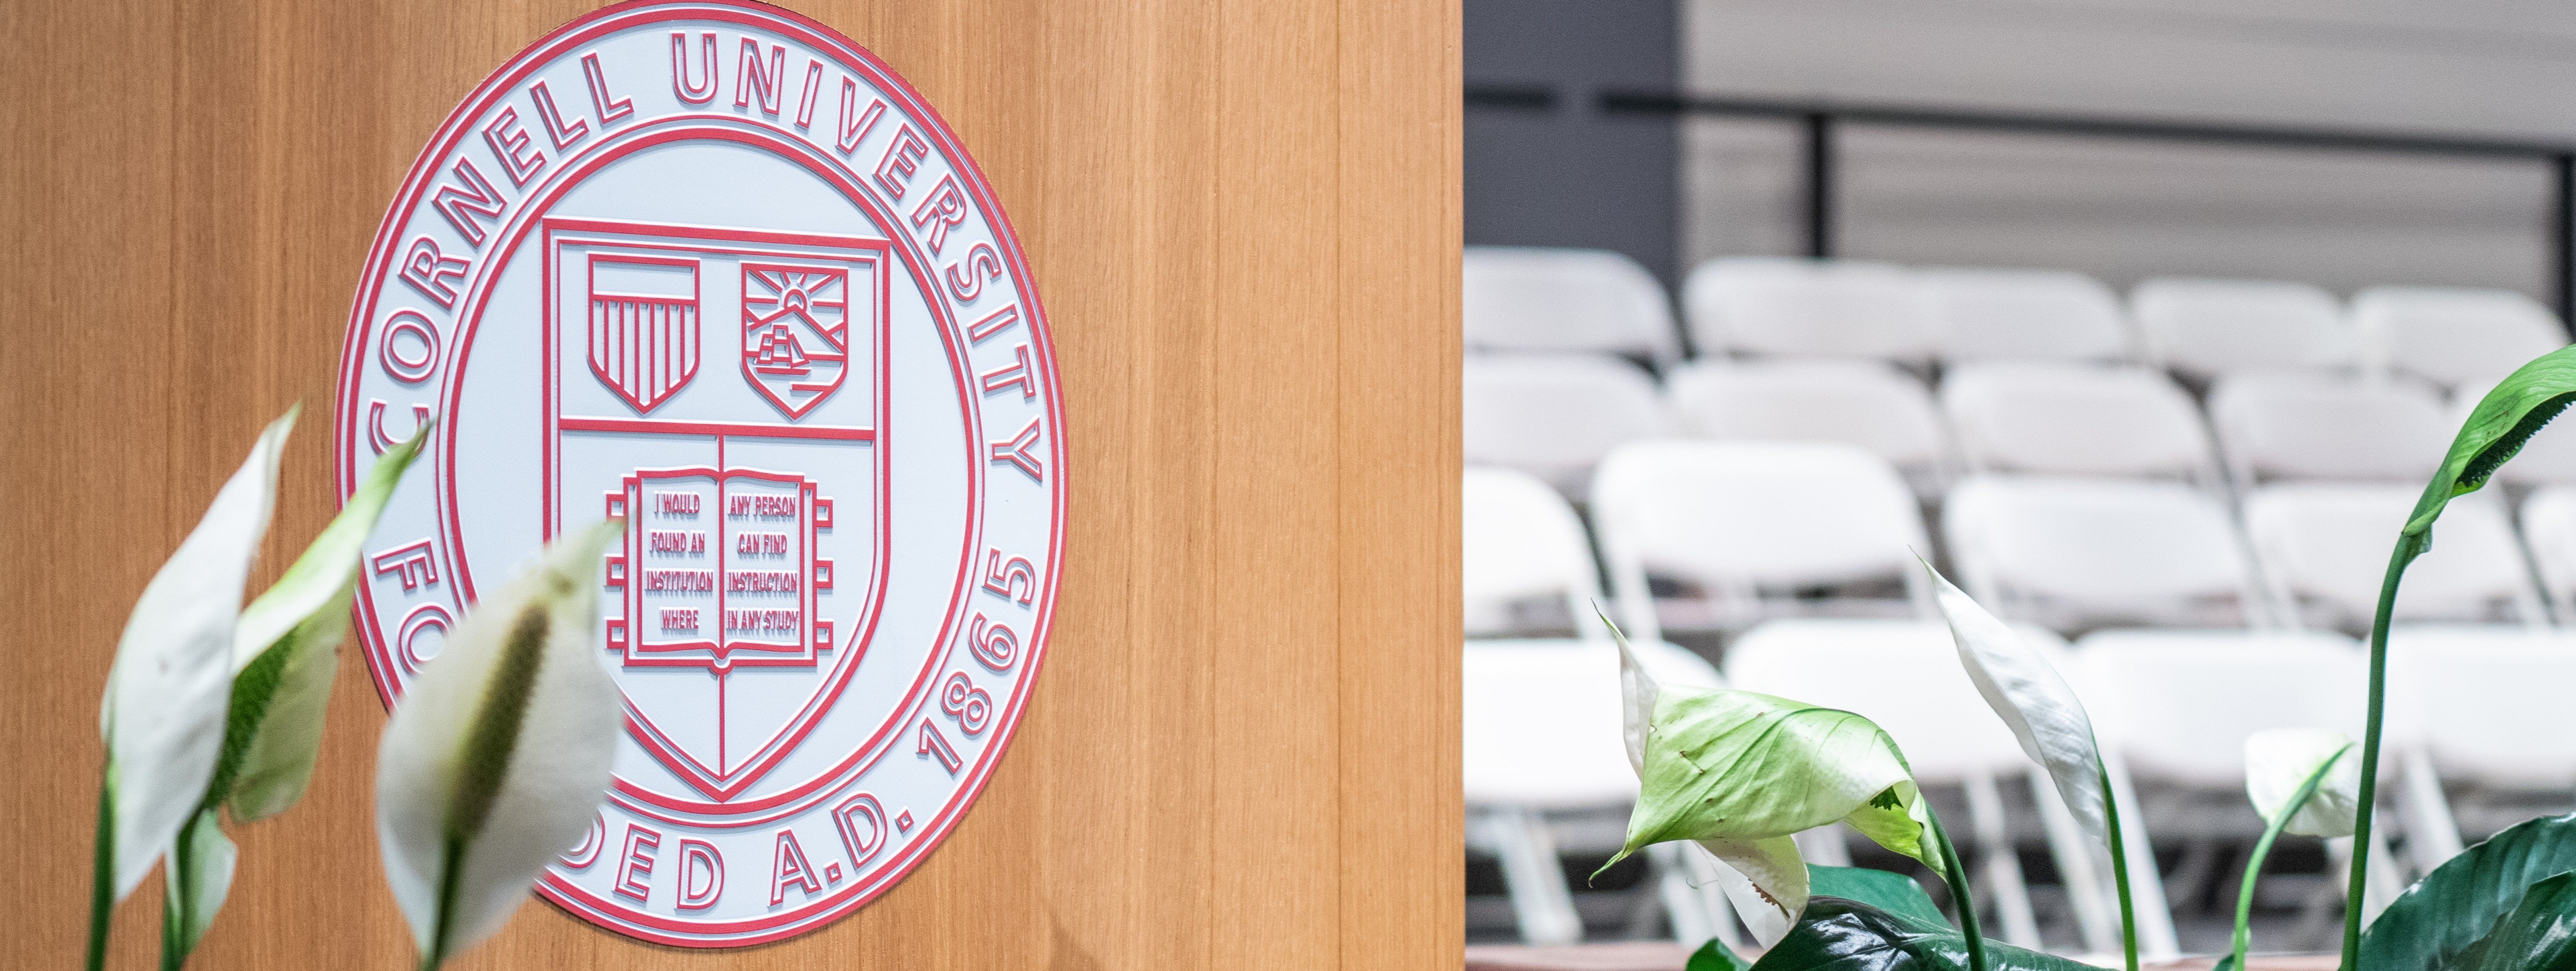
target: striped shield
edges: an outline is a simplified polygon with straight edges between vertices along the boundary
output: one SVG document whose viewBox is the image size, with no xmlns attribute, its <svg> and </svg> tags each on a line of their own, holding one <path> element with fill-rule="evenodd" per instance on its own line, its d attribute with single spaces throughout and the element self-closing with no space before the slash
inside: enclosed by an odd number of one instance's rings
<svg viewBox="0 0 2576 971">
<path fill-rule="evenodd" d="M 630 255 L 594 254 L 590 256 L 588 306 L 589 363 L 594 374 L 642 414 L 667 401 L 696 375 L 700 356 L 699 266 L 696 259 Z"/>
</svg>

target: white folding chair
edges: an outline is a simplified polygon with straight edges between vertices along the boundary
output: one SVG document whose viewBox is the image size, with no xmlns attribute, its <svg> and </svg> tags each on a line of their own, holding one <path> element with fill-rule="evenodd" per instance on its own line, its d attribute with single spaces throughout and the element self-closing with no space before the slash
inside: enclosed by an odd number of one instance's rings
<svg viewBox="0 0 2576 971">
<path fill-rule="evenodd" d="M 1609 250 L 1520 247 L 1471 246 L 1464 249 L 1462 311 L 1465 346 L 1472 352 L 1590 352 L 1628 355 L 1661 364 L 1678 358 L 1677 333 L 1669 303 L 1659 282 L 1636 260 Z"/>
<path fill-rule="evenodd" d="M 1661 436 L 1667 429 L 1661 398 L 1650 378 L 1635 366 L 1616 358 L 1597 355 L 1469 356 L 1462 366 L 1462 419 L 1465 461 L 1469 464 L 1508 467 L 1534 474 L 1574 498 L 1581 499 L 1598 459 L 1622 443 Z"/>
<path fill-rule="evenodd" d="M 2190 479 L 2215 489 L 2222 481 L 2208 432 L 2192 399 L 2165 374 L 2141 367 L 2032 362 L 1985 362 L 1954 366 L 1944 377 L 1939 397 L 1956 435 L 1968 471 Z"/>
<path fill-rule="evenodd" d="M 1694 362 L 1676 371 L 1667 382 L 1667 398 L 1673 415 L 1685 430 L 1710 439 L 1839 442 L 1860 447 L 1896 465 L 1922 493 L 1937 494 L 1948 461 L 1945 440 L 1929 394 L 1918 379 L 1884 362 L 1851 360 L 1713 360 Z"/>
<path fill-rule="evenodd" d="M 1607 635 L 1591 614 L 1591 604 L 1601 598 L 1597 567 L 1584 527 L 1562 496 L 1536 477 L 1506 469 L 1470 467 L 1464 470 L 1461 515 L 1463 550 L 1462 596 L 1467 634 L 1472 638 L 1533 628 L 1572 629 L 1585 639 Z M 1561 597 L 1566 614 L 1540 625 L 1527 617 L 1529 601 Z"/>
<path fill-rule="evenodd" d="M 2354 363 L 2356 348 L 2334 298 L 2322 289 L 2306 284 L 2272 281 L 2165 278 L 2141 282 L 2131 293 L 2131 308 L 2147 360 L 2199 381 L 2239 370 L 2282 369 L 2344 369 Z"/>
<path fill-rule="evenodd" d="M 2098 631 L 2078 641 L 2073 683 L 2085 696 L 2099 736 L 2115 749 L 2139 781 L 2161 784 L 2198 798 L 2181 810 L 2151 814 L 2127 825 L 2144 825 L 2204 843 L 2220 838 L 2251 838 L 2260 833 L 2261 821 L 2244 799 L 2244 740 L 2257 731 L 2288 727 L 2326 728 L 2360 739 L 2365 721 L 2366 655 L 2353 639 L 2331 633 L 2129 629 Z M 2374 916 L 2405 884 L 2375 832 L 2372 874 L 2363 910 Z M 2338 867 L 2348 865 L 2350 838 L 2329 842 Z M 2324 892 L 2339 893 L 2344 883 L 2336 878 Z"/>
<path fill-rule="evenodd" d="M 1924 614 L 1929 595 L 1913 557 L 1927 546 L 1918 504 L 1889 463 L 1854 446 L 1830 443 L 1663 441 L 1625 445 L 1603 460 L 1593 486 L 1592 511 L 1623 622 L 1635 636 L 1656 639 L 1667 626 L 1697 629 L 1727 628 L 1771 616 L 1803 613 Z M 1650 574 L 1698 586 L 1701 596 L 1677 601 L 1660 611 L 1647 583 Z M 1870 584 L 1904 592 L 1901 599 L 1851 587 Z M 1796 596 L 1838 586 L 1847 588 L 1844 597 Z"/>
<path fill-rule="evenodd" d="M 2459 287 L 2370 287 L 2354 294 L 2350 311 L 2365 373 L 2379 377 L 2400 370 L 2448 387 L 2472 380 L 2491 381 L 2509 373 L 2528 361 L 2568 344 L 2567 331 L 2554 314 L 2529 296 L 2509 290 Z"/>
<path fill-rule="evenodd" d="M 2576 484 L 2576 422 L 2553 421 L 2534 434 L 2514 457 L 2496 472 L 2499 481 L 2523 487 Z M 2463 381 L 2453 389 L 2446 418 L 2453 431 L 2463 427 L 2476 406 L 2494 386 L 2494 380 Z"/>
<path fill-rule="evenodd" d="M 1944 268 L 1919 270 L 1918 277 L 1935 328 L 1939 357 L 1949 362 L 1994 360 L 2115 361 L 2130 357 L 2130 342 L 2117 296 L 2097 280 L 2082 273 L 2049 270 Z"/>
<path fill-rule="evenodd" d="M 2386 483 L 2280 483 L 2256 489 L 2245 499 L 2245 522 L 2266 577 L 2283 602 L 2312 608 L 2349 632 L 2366 632 L 2375 612 L 2389 553 L 2421 494 L 2420 486 Z M 2549 617 L 2505 510 L 2491 495 L 2482 493 L 2453 499 L 2435 528 L 2433 546 L 2410 566 L 2399 589 L 2392 616 L 2406 620 L 2491 621 L 2510 615 L 2524 626 L 2546 627 Z"/>
<path fill-rule="evenodd" d="M 2032 767 L 2007 728 L 1993 715 L 1964 673 L 1947 625 L 1938 622 L 1853 619 L 1793 619 L 1767 622 L 1751 629 L 1727 649 L 1725 673 L 1731 686 L 1861 714 L 1885 729 L 1903 751 L 1918 784 L 1962 787 L 1972 816 L 1964 832 L 1984 849 L 1981 870 L 2006 941 L 2026 948 L 2040 947 L 2040 937 L 2010 832 L 1997 776 L 2027 774 Z M 2027 627 L 2023 635 L 2043 643 L 2058 641 L 2053 634 Z"/>
<path fill-rule="evenodd" d="M 1559 853 L 1614 850 L 1620 841 L 1615 828 L 1598 837 L 1566 839 L 1548 819 L 1550 813 L 1617 811 L 1634 802 L 1639 785 L 1625 755 L 1619 655 L 1606 640 L 1469 641 L 1462 660 L 1462 769 L 1470 846 L 1498 857 L 1523 939 L 1538 945 L 1578 941 L 1584 932 L 1559 860 Z M 1635 641 L 1640 660 L 1661 683 L 1713 687 L 1723 685 L 1715 671 L 1692 653 L 1666 643 Z M 1707 902 L 1691 895 L 1678 899 L 1662 890 L 1668 903 L 1684 907 L 1675 924 L 1694 918 L 1705 924 Z"/>
<path fill-rule="evenodd" d="M 1966 587 L 1997 614 L 2072 632 L 2111 622 L 2151 622 L 2208 625 L 2273 624 L 2277 618 L 2225 508 L 2211 496 L 2181 483 L 1983 475 L 1953 488 L 1944 507 L 1944 530 Z"/>
<path fill-rule="evenodd" d="M 1883 263 L 1775 260 L 1714 260 L 1695 269 L 1684 283 L 1683 304 L 1689 331 L 1701 355 L 1735 354 L 1806 357 L 1861 357 L 1911 363 L 1928 361 L 1935 342 L 1927 307 L 1910 271 Z"/>
<path fill-rule="evenodd" d="M 2280 479 L 2424 482 L 2442 461 L 2455 431 L 2433 390 L 2410 379 L 2374 382 L 2342 376 L 2288 372 L 2249 372 L 2225 376 L 2212 387 L 2208 407 L 2218 440 L 2239 486 Z"/>
<path fill-rule="evenodd" d="M 2389 642 L 2389 740 L 2405 764 L 2408 850 L 2418 869 L 2428 871 L 2461 850 L 2465 835 L 2481 839 L 2529 814 L 2481 812 L 2481 804 L 2499 797 L 2540 794 L 2562 812 L 2576 786 L 2576 735 L 2564 727 L 2565 697 L 2576 688 L 2576 635 L 2497 628 L 2412 625 L 2392 630 Z M 2443 783 L 2464 787 L 2470 805 L 2470 826 L 2459 825 Z"/>
</svg>

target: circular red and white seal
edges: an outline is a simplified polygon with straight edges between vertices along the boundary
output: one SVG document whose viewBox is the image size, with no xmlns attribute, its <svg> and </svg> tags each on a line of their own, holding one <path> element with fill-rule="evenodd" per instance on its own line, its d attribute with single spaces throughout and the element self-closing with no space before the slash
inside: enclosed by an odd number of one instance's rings
<svg viewBox="0 0 2576 971">
<path fill-rule="evenodd" d="M 775 7 L 733 0 L 620 3 L 563 26 L 507 62 L 458 106 L 413 166 L 377 234 L 356 296 L 339 378 L 335 467 L 344 496 L 382 450 L 438 418 L 423 464 L 402 486 L 364 553 L 356 622 L 374 680 L 391 705 L 485 585 L 500 584 L 552 537 L 611 516 L 628 520 L 624 542 L 600 564 L 602 662 L 623 688 L 627 731 L 596 827 L 541 877 L 538 893 L 598 925 L 658 943 L 721 948 L 770 941 L 815 929 L 886 891 L 924 858 L 965 812 L 1010 739 L 1045 646 L 1063 536 L 1063 418 L 1051 348 L 1028 266 L 993 191 L 939 115 L 889 67 L 827 26 Z"/>
</svg>

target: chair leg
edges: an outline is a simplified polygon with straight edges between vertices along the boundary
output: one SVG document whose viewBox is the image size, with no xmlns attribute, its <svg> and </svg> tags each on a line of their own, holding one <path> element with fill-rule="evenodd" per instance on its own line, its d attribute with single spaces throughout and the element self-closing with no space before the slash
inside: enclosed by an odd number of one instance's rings
<svg viewBox="0 0 2576 971">
<path fill-rule="evenodd" d="M 2405 745 L 2401 753 L 2404 781 L 2404 823 L 2410 855 L 2417 870 L 2427 873 L 2464 850 L 2464 843 L 2436 771 L 2421 745 Z"/>
<path fill-rule="evenodd" d="M 1647 850 L 1656 871 L 1656 891 L 1670 920 L 1676 941 L 1694 950 L 1710 939 L 1720 940 L 1730 949 L 1741 953 L 1745 947 L 1714 869 L 1714 861 L 1696 847 L 1678 842 L 1652 845 Z"/>
<path fill-rule="evenodd" d="M 2383 830 L 2374 829 L 2370 837 L 2372 842 L 2368 876 L 2361 905 L 2364 927 L 2375 919 L 2403 889 L 2404 881 L 2390 862 Z M 2328 840 L 2331 885 L 2339 895 L 2349 886 L 2354 839 L 2348 836 Z"/>
<path fill-rule="evenodd" d="M 1993 775 L 1981 769 L 1971 772 L 1964 782 L 1972 823 L 1984 851 L 1983 870 L 2007 943 L 2035 950 L 2041 948 L 2041 940 L 2016 851 L 2009 834 L 2004 804 Z"/>
<path fill-rule="evenodd" d="M 1797 833 L 1793 837 L 1804 860 L 1813 864 L 1847 867 L 1852 866 L 1852 859 L 1840 824 L 1834 823 Z"/>
<path fill-rule="evenodd" d="M 1478 842 L 1498 855 L 1518 927 L 1525 943 L 1544 945 L 1567 944 L 1580 941 L 1584 929 L 1572 901 L 1552 835 L 1539 815 L 1521 807 L 1499 807 L 1483 811 L 1476 823 Z"/>
<path fill-rule="evenodd" d="M 2100 852 L 2080 830 L 2049 777 L 2043 772 L 2032 772 L 2029 777 L 2034 802 L 2038 809 L 2049 844 L 2086 950 L 2095 954 L 2118 953 L 2122 947 L 2118 915 L 2111 883 L 2097 859 Z"/>
<path fill-rule="evenodd" d="M 2116 749 L 2102 752 L 2103 769 L 2109 779 L 2115 805 L 2122 821 L 2122 841 L 2130 870 L 2129 881 L 2141 960 L 2167 961 L 2181 955 L 2178 938 L 2164 890 L 2164 884 L 2147 832 L 2147 821 Z"/>
</svg>

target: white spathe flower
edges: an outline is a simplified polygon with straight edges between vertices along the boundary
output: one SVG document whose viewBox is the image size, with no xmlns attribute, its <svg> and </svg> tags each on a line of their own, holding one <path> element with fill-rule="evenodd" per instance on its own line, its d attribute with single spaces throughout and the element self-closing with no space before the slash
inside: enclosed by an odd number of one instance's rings
<svg viewBox="0 0 2576 971">
<path fill-rule="evenodd" d="M 2099 748 L 2089 718 L 2079 698 L 2037 648 L 1925 562 L 1924 567 L 1933 584 L 1936 602 L 1948 623 L 1966 673 L 1991 708 L 2006 723 L 2029 758 L 2045 767 L 2066 807 L 2084 832 L 2100 840 L 2106 833 Z"/>
<path fill-rule="evenodd" d="M 2337 760 L 2320 781 L 2314 794 L 2282 829 L 2293 835 L 2336 837 L 2353 835 L 2359 798 L 2360 759 L 2357 750 L 2338 759 L 2337 755 L 2355 747 L 2351 739 L 2338 731 L 2307 728 L 2281 728 L 2256 732 L 2245 740 L 2246 785 L 2249 800 L 2267 823 L 2277 818 L 2307 779 L 2330 759 Z"/>
<path fill-rule="evenodd" d="M 294 410 L 266 427 L 246 461 L 220 490 L 201 521 L 145 588 L 121 637 L 102 705 L 102 734 L 107 744 L 115 898 L 123 899 L 141 882 L 198 808 L 220 757 L 232 684 L 234 634 L 246 581 L 271 519 L 283 444 L 297 417 Z"/>
<path fill-rule="evenodd" d="M 1784 937 L 1808 902 L 1810 881 L 1803 858 L 1791 836 L 1760 839 L 1704 839 L 1695 841 L 1715 859 L 1712 882 L 1724 893 L 1759 945 L 1768 948 Z M 1612 634 L 1620 655 L 1623 708 L 1623 739 L 1628 760 L 1642 782 L 1648 741 L 1653 731 L 1653 717 L 1662 687 L 1636 656 L 1623 631 L 1595 604 L 1596 615 Z"/>
<path fill-rule="evenodd" d="M 560 537 L 531 568 L 479 604 L 408 688 L 386 728 L 379 751 L 377 801 L 380 846 L 389 881 L 422 951 L 436 961 L 478 943 L 503 927 L 547 862 L 582 836 L 611 780 L 612 759 L 622 722 L 622 696 L 603 664 L 600 610 L 604 548 L 622 532 L 624 520 L 614 520 Z"/>
</svg>

